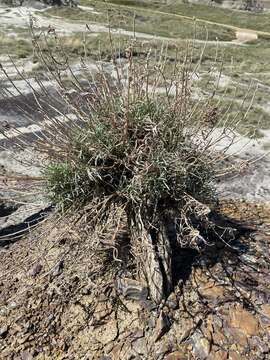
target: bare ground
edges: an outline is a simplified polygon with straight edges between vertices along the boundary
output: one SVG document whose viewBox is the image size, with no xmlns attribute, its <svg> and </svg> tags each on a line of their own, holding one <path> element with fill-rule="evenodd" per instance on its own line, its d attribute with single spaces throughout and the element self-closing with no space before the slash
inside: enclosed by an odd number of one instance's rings
<svg viewBox="0 0 270 360">
<path fill-rule="evenodd" d="M 240 226 L 236 240 L 229 247 L 219 244 L 205 253 L 199 254 L 193 250 L 183 250 L 178 253 L 175 263 L 175 291 L 165 303 L 157 308 L 150 302 L 140 286 L 129 279 L 120 287 L 115 285 L 121 276 L 121 272 L 112 272 L 110 264 L 117 267 L 110 255 L 99 269 L 89 265 L 91 251 L 84 239 L 68 226 L 67 221 L 55 222 L 53 218 L 26 237 L 1 249 L 0 280 L 0 347 L 1 359 L 142 359 L 164 359 L 168 360 L 177 359 L 251 359 L 268 359 L 270 339 L 270 281 L 269 274 L 270 206 L 228 201 L 221 206 L 219 212 L 246 222 Z"/>
</svg>

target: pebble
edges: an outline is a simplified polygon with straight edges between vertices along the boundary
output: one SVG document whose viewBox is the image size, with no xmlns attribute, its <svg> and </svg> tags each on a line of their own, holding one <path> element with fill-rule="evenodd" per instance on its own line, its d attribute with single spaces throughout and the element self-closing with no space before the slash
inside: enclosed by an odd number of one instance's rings
<svg viewBox="0 0 270 360">
<path fill-rule="evenodd" d="M 168 332 L 171 326 L 171 323 L 169 317 L 162 311 L 161 310 L 160 315 L 157 321 L 155 332 L 155 341 L 156 341 L 160 340 L 163 335 L 167 332 Z"/>
<path fill-rule="evenodd" d="M 62 260 L 60 260 L 55 266 L 52 270 L 52 275 L 54 276 L 58 276 L 62 273 L 64 266 L 64 261 Z"/>
<path fill-rule="evenodd" d="M 14 309 L 18 307 L 18 304 L 14 301 L 13 301 L 9 303 L 7 307 L 10 309 Z"/>
<path fill-rule="evenodd" d="M 133 279 L 125 278 L 118 278 L 116 281 L 116 287 L 117 289 L 125 298 L 140 301 L 146 301 L 148 295 L 148 291 L 146 286 L 145 286 L 139 282 Z"/>
<path fill-rule="evenodd" d="M 165 357 L 165 360 L 188 360 L 188 357 L 183 353 L 185 352 L 180 351 L 176 351 L 172 353 L 171 353 Z"/>
<path fill-rule="evenodd" d="M 34 277 L 39 274 L 42 269 L 42 265 L 39 263 L 35 264 L 29 271 L 28 274 L 29 276 Z"/>
<path fill-rule="evenodd" d="M 27 351 L 25 351 L 21 353 L 21 359 L 24 360 L 32 360 L 33 358 L 32 354 Z"/>
<path fill-rule="evenodd" d="M 166 304 L 170 309 L 175 310 L 179 307 L 179 303 L 177 298 L 175 294 L 176 293 L 171 293 L 166 302 Z"/>
<path fill-rule="evenodd" d="M 208 339 L 204 336 L 198 332 L 197 332 L 192 336 L 193 344 L 193 352 L 196 358 L 197 358 L 201 360 L 207 359 L 207 358 L 210 353 L 210 344 Z"/>
<path fill-rule="evenodd" d="M 0 338 L 2 338 L 6 337 L 6 336 L 8 332 L 8 326 L 4 325 L 6 326 L 1 327 L 0 330 Z"/>
</svg>

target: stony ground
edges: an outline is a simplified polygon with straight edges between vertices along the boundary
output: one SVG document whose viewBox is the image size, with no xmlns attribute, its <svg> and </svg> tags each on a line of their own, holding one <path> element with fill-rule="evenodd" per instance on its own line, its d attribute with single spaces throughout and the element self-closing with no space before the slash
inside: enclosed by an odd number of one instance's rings
<svg viewBox="0 0 270 360">
<path fill-rule="evenodd" d="M 164 304 L 157 308 L 149 300 L 142 286 L 129 278 L 122 278 L 120 271 L 116 274 L 107 272 L 95 274 L 89 263 L 87 251 L 80 252 L 81 240 L 71 228 L 61 233 L 59 224 L 52 223 L 58 236 L 52 231 L 49 237 L 42 226 L 29 236 L 1 249 L 0 280 L 0 347 L 1 359 L 135 359 L 164 359 L 168 360 L 201 359 L 242 359 L 270 359 L 270 280 L 269 276 L 270 206 L 228 201 L 220 205 L 219 213 L 238 220 L 236 240 L 228 246 L 220 243 L 200 254 L 193 250 L 180 250 L 175 261 L 175 290 Z"/>
</svg>

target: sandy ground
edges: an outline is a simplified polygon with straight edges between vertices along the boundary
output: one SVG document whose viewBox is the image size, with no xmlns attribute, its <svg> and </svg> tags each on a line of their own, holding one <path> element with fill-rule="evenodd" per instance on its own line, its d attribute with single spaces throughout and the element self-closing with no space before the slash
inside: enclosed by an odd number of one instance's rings
<svg viewBox="0 0 270 360">
<path fill-rule="evenodd" d="M 251 41 L 254 41 L 258 39 L 258 34 L 254 31 L 241 30 L 237 30 L 236 33 L 237 42 L 243 43 Z"/>
<path fill-rule="evenodd" d="M 239 175 L 232 177 L 221 179 L 217 187 L 219 193 L 221 198 L 245 199 L 249 201 L 268 202 L 270 201 L 270 158 L 269 151 L 265 149 L 270 145 L 270 130 L 261 130 L 264 136 L 258 140 L 250 139 L 240 135 L 235 138 L 234 143 L 229 149 L 227 153 L 235 156 L 239 159 L 248 161 L 249 163 L 246 169 L 243 170 Z M 217 147 L 218 150 L 223 150 L 228 144 L 230 136 L 219 143 Z M 220 130 L 216 130 L 217 134 L 214 134 L 214 138 L 218 138 Z"/>
</svg>

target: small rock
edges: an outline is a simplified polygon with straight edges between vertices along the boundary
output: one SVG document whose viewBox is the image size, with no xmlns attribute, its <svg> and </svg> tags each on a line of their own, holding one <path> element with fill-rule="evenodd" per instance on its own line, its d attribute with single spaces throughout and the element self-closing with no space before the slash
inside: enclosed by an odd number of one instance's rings
<svg viewBox="0 0 270 360">
<path fill-rule="evenodd" d="M 42 269 L 42 265 L 39 263 L 35 264 L 28 272 L 28 275 L 32 277 L 34 277 L 39 274 Z"/>
<path fill-rule="evenodd" d="M 223 327 L 221 328 L 215 328 L 215 330 L 213 334 L 213 338 L 215 343 L 220 345 L 221 346 L 225 343 L 227 342 L 227 338 L 226 338 L 224 329 Z"/>
<path fill-rule="evenodd" d="M 166 342 L 160 342 L 158 347 L 154 352 L 154 359 L 157 360 L 164 359 L 165 354 L 166 354 L 172 350 L 171 345 Z"/>
<path fill-rule="evenodd" d="M 261 325 L 263 329 L 268 328 L 270 328 L 270 318 L 265 316 L 260 316 L 260 325 Z"/>
<path fill-rule="evenodd" d="M 171 326 L 171 323 L 169 318 L 162 310 L 158 319 L 155 332 L 155 341 L 157 341 L 167 332 L 168 332 Z"/>
<path fill-rule="evenodd" d="M 110 354 L 111 355 L 113 360 L 118 360 L 120 358 L 120 354 L 122 350 L 123 346 L 123 342 L 116 344 L 111 351 Z"/>
<path fill-rule="evenodd" d="M 10 309 L 14 309 L 18 307 L 18 304 L 15 302 L 13 301 L 9 303 L 7 307 Z"/>
<path fill-rule="evenodd" d="M 262 353 L 269 353 L 270 345 L 259 338 L 258 336 L 255 336 L 250 339 L 249 343 L 255 350 L 257 349 Z"/>
<path fill-rule="evenodd" d="M 147 325 L 149 329 L 154 329 L 156 324 L 155 319 L 152 317 L 150 317 L 147 322 Z"/>
<path fill-rule="evenodd" d="M 164 360 L 188 360 L 188 357 L 181 351 L 176 351 L 166 356 Z"/>
<path fill-rule="evenodd" d="M 96 332 L 99 343 L 101 343 L 105 346 L 107 344 L 112 343 L 117 337 L 118 332 L 117 321 L 116 323 L 115 319 L 111 318 L 109 321 L 107 320 L 105 328 L 100 327 Z"/>
<path fill-rule="evenodd" d="M 96 305 L 95 312 L 95 318 L 98 322 L 107 317 L 112 311 L 112 307 L 110 303 L 106 302 L 100 302 Z"/>
<path fill-rule="evenodd" d="M 209 283 L 210 284 L 204 285 L 205 286 L 199 288 L 199 291 L 201 295 L 209 301 L 216 305 L 217 304 L 224 299 L 224 288 L 221 286 L 217 286 L 213 284 Z"/>
<path fill-rule="evenodd" d="M 178 308 L 179 304 L 178 300 L 175 293 L 171 293 L 166 302 L 166 304 L 170 309 L 175 310 Z"/>
<path fill-rule="evenodd" d="M 238 306 L 238 307 L 230 309 L 230 326 L 238 329 L 248 336 L 257 335 L 259 330 L 259 323 L 255 316 L 254 316 L 249 312 Z"/>
<path fill-rule="evenodd" d="M 157 307 L 157 305 L 153 302 L 149 300 L 142 300 L 141 302 L 140 300 L 140 304 L 145 310 L 150 311 L 152 311 L 156 309 Z"/>
<path fill-rule="evenodd" d="M 55 318 L 54 314 L 49 314 L 47 318 L 48 323 L 49 322 L 52 322 Z"/>
<path fill-rule="evenodd" d="M 224 331 L 228 337 L 228 339 L 232 342 L 230 343 L 234 343 L 237 349 L 242 349 L 248 346 L 248 339 L 246 335 L 240 329 L 236 328 L 228 328 L 224 327 Z"/>
<path fill-rule="evenodd" d="M 33 358 L 32 354 L 27 351 L 25 351 L 21 353 L 21 360 L 32 360 Z"/>
<path fill-rule="evenodd" d="M 177 342 L 180 344 L 190 337 L 190 336 L 193 332 L 194 328 L 194 323 L 192 319 L 182 319 L 181 323 L 177 324 L 178 323 L 174 323 L 173 328 L 173 332 L 177 334 Z"/>
<path fill-rule="evenodd" d="M 264 316 L 268 317 L 270 320 L 270 304 L 263 304 L 261 307 L 261 312 L 262 312 Z"/>
<path fill-rule="evenodd" d="M 139 338 L 132 342 L 132 348 L 137 354 L 142 355 L 146 355 L 148 353 L 147 342 L 145 338 Z"/>
<path fill-rule="evenodd" d="M 53 276 L 57 276 L 61 274 L 63 270 L 64 266 L 64 261 L 62 260 L 60 260 L 54 267 L 52 270 L 52 274 Z"/>
<path fill-rule="evenodd" d="M 255 241 L 258 242 L 264 242 L 268 243 L 270 239 L 267 235 L 261 232 L 255 232 L 249 236 Z M 256 231 L 256 226 L 255 229 Z"/>
<path fill-rule="evenodd" d="M 0 311 L 0 316 L 6 316 L 8 313 L 8 309 L 6 308 L 1 308 Z"/>
<path fill-rule="evenodd" d="M 0 338 L 5 338 L 8 332 L 8 326 L 4 325 L 6 326 L 1 327 L 0 330 Z"/>
<path fill-rule="evenodd" d="M 93 285 L 94 284 L 91 283 L 87 284 L 87 285 L 83 287 L 81 291 L 82 295 L 87 295 L 91 294 L 91 292 L 93 289 Z"/>
<path fill-rule="evenodd" d="M 116 289 L 125 297 L 129 299 L 141 301 L 145 301 L 146 300 L 148 295 L 148 291 L 147 287 L 143 285 L 139 282 L 133 279 L 125 278 L 118 278 L 116 281 Z"/>
<path fill-rule="evenodd" d="M 241 254 L 239 257 L 240 260 L 245 264 L 250 264 L 252 265 L 257 263 L 258 262 L 258 258 L 255 256 L 253 256 L 249 254 Z"/>
<path fill-rule="evenodd" d="M 232 360 L 243 360 L 243 357 L 236 352 L 234 351 L 230 351 L 229 354 L 229 359 Z"/>
<path fill-rule="evenodd" d="M 214 352 L 212 350 L 211 353 L 207 359 L 208 360 L 227 360 L 228 358 L 228 352 L 223 350 L 218 350 Z"/>
<path fill-rule="evenodd" d="M 199 332 L 195 332 L 192 337 L 193 343 L 193 352 L 195 357 L 201 360 L 203 360 L 207 358 L 209 356 L 211 347 L 208 339 L 200 333 Z"/>
<path fill-rule="evenodd" d="M 144 337 L 144 333 L 143 329 L 137 329 L 131 333 L 130 336 L 131 338 L 135 340 L 136 339 Z"/>
</svg>

